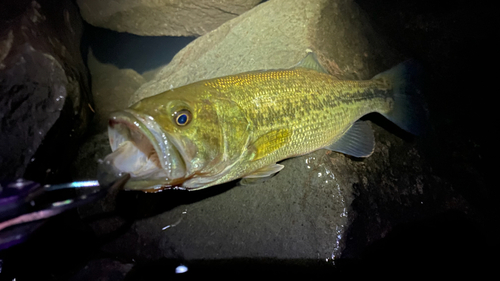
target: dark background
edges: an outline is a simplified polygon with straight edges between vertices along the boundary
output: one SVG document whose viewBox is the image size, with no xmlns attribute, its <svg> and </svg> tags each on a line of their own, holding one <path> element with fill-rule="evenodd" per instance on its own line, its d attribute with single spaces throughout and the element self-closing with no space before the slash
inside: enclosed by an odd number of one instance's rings
<svg viewBox="0 0 500 281">
<path fill-rule="evenodd" d="M 111 30 L 92 26 L 92 25 L 85 23 L 85 28 L 84 39 L 82 45 L 82 54 L 85 62 L 87 61 L 88 47 L 91 47 L 94 55 L 100 62 L 113 64 L 120 68 L 131 68 L 141 74 L 146 71 L 154 69 L 169 63 L 175 54 L 196 38 L 195 37 L 149 36 L 141 36 L 133 34 L 116 32 Z"/>
</svg>

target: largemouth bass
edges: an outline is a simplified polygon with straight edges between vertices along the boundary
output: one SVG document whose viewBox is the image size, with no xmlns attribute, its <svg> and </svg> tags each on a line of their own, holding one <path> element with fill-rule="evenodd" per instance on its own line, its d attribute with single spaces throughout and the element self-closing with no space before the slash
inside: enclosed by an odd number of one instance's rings
<svg viewBox="0 0 500 281">
<path fill-rule="evenodd" d="M 108 131 L 110 144 L 113 152 L 104 159 L 100 169 L 102 174 L 131 173 L 131 179 L 124 188 L 152 192 L 171 188 L 191 190 L 198 190 L 240 178 L 253 178 L 270 177 L 285 167 L 277 163 L 283 159 L 306 154 L 319 149 L 327 149 L 358 157 L 368 157 L 374 151 L 374 137 L 368 122 L 358 120 L 368 113 L 378 112 L 409 132 L 418 133 L 421 126 L 417 115 L 422 114 L 422 106 L 417 102 L 418 90 L 415 86 L 411 62 L 405 62 L 368 80 L 360 81 L 341 81 L 328 74 L 318 62 L 313 53 L 309 53 L 299 64 L 289 69 L 250 72 L 196 82 L 143 99 L 122 112 L 118 112 L 110 118 Z"/>
</svg>

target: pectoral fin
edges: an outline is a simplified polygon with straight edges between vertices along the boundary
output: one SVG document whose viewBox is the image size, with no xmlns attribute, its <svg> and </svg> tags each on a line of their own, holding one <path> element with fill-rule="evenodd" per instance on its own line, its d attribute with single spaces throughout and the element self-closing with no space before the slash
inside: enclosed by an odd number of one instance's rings
<svg viewBox="0 0 500 281">
<path fill-rule="evenodd" d="M 366 121 L 357 120 L 340 139 L 325 148 L 330 150 L 339 152 L 356 157 L 367 157 L 371 155 L 374 149 L 374 139 L 373 132 L 370 126 Z"/>
<path fill-rule="evenodd" d="M 253 150 L 253 156 L 250 161 L 255 161 L 260 159 L 266 156 L 280 148 L 289 143 L 291 138 L 292 133 L 287 129 L 277 129 L 279 130 L 274 130 L 268 133 L 263 135 L 259 138 L 250 146 L 250 150 Z"/>
<path fill-rule="evenodd" d="M 270 164 L 272 165 L 265 166 L 259 169 L 244 177 L 243 176 L 244 179 L 249 178 L 260 178 L 269 177 L 273 175 L 278 172 L 284 168 L 284 165 L 278 164 Z"/>
</svg>

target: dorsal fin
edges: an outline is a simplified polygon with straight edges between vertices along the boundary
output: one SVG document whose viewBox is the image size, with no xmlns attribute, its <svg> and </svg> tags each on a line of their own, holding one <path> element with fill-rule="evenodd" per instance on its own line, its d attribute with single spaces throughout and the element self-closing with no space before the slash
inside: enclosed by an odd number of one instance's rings
<svg viewBox="0 0 500 281">
<path fill-rule="evenodd" d="M 305 68 L 315 70 L 319 72 L 328 74 L 328 73 L 318 61 L 316 55 L 312 52 L 308 52 L 308 53 L 305 58 L 304 58 L 296 65 L 292 68 L 300 68 L 298 67 Z"/>
</svg>

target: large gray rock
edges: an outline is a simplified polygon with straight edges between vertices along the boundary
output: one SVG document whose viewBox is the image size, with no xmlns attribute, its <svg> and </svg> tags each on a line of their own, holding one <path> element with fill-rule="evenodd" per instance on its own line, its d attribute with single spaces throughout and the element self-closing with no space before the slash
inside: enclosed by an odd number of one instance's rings
<svg viewBox="0 0 500 281">
<path fill-rule="evenodd" d="M 193 36 L 202 35 L 216 28 L 223 23 L 243 13 L 258 4 L 262 0 L 224 0 L 220 1 L 206 0 L 126 0 L 112 1 L 90 0 L 77 0 L 83 18 L 92 25 L 106 28 L 121 32 L 127 32 L 139 35 L 154 36 Z"/>
<path fill-rule="evenodd" d="M 20 177 L 25 177 L 40 181 L 58 180 L 59 172 L 67 179 L 66 168 L 74 156 L 78 139 L 85 130 L 91 115 L 91 100 L 88 82 L 87 71 L 80 54 L 80 40 L 82 32 L 82 23 L 76 6 L 70 1 L 59 1 L 57 6 L 51 1 L 3 1 L 0 8 L 0 168 L 0 180 L 10 180 Z"/>
<path fill-rule="evenodd" d="M 258 6 L 241 16 L 227 22 L 215 30 L 195 40 L 177 54 L 169 65 L 159 70 L 155 77 L 141 87 L 130 100 L 130 104 L 149 96 L 196 81 L 254 70 L 288 68 L 299 62 L 305 56 L 307 48 L 313 50 L 318 56 L 322 65 L 339 78 L 368 79 L 373 75 L 386 69 L 399 61 L 384 42 L 380 40 L 356 5 L 350 1 L 316 1 L 269 1 Z"/>
</svg>

